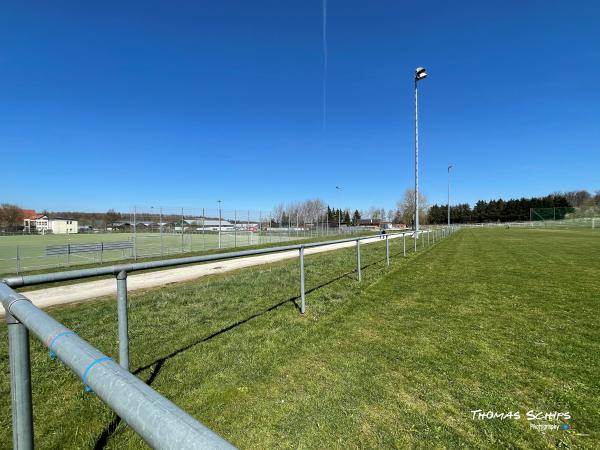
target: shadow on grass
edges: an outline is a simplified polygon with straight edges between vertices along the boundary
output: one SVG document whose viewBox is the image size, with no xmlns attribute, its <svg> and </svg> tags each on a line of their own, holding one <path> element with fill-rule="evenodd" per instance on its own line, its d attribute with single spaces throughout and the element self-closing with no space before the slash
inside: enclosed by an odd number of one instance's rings
<svg viewBox="0 0 600 450">
<path fill-rule="evenodd" d="M 137 375 L 146 370 L 152 368 L 151 374 L 145 382 L 149 387 L 156 378 L 164 365 L 168 360 L 196 346 L 211 340 L 225 333 L 235 329 L 251 321 L 283 306 L 287 304 L 293 304 L 296 310 L 300 311 L 300 306 L 298 302 L 300 295 L 282 301 L 235 323 L 221 329 L 201 339 L 197 340 L 166 355 L 144 366 L 138 368 L 131 373 Z M 95 450 L 100 450 L 105 448 L 109 440 L 115 432 L 121 421 L 119 416 L 114 415 L 114 417 L 107 427 L 99 435 L 94 446 Z M 352 270 L 305 291 L 306 295 L 328 286 L 338 281 L 347 277 L 352 280 L 356 280 L 352 275 L 356 273 L 356 270 Z M 361 265 L 361 270 L 366 269 L 382 262 L 386 262 L 384 257 L 366 265 Z M 390 257 L 396 256 L 390 252 Z"/>
</svg>

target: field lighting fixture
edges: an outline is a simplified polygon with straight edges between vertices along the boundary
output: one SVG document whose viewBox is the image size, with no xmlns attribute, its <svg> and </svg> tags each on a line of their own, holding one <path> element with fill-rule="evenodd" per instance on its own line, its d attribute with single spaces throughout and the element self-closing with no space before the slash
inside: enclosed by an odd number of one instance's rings
<svg viewBox="0 0 600 450">
<path fill-rule="evenodd" d="M 421 67 L 418 67 L 415 72 L 415 80 L 417 81 L 423 79 L 427 77 L 427 74 L 425 68 Z"/>
<path fill-rule="evenodd" d="M 415 91 L 415 237 L 418 238 L 419 230 L 419 195 L 418 172 L 418 91 L 417 87 L 418 81 L 427 77 L 426 70 L 422 67 L 418 67 L 415 71 L 414 87 Z M 416 245 L 416 239 L 415 241 L 415 247 Z"/>
</svg>

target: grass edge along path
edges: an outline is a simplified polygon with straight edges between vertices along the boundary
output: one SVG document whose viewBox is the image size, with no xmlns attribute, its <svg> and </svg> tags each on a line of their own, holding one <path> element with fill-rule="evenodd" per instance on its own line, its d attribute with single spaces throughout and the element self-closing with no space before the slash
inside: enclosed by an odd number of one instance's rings
<svg viewBox="0 0 600 450">
<path fill-rule="evenodd" d="M 91 303 L 91 308 L 87 308 L 86 305 L 73 305 L 61 307 L 51 307 L 49 313 L 63 323 L 73 329 L 84 330 L 80 334 L 90 342 L 101 350 L 110 355 L 114 355 L 116 351 L 116 335 L 113 335 L 115 325 L 114 304 L 114 299 L 112 296 L 97 300 Z M 317 275 L 313 278 L 307 280 L 307 294 L 319 287 L 311 288 L 310 282 L 316 282 L 320 275 L 324 275 L 320 278 L 325 281 L 325 285 L 335 281 L 353 279 L 355 270 L 355 248 L 333 251 L 336 255 L 337 266 L 343 267 L 344 273 L 332 279 L 332 267 L 326 266 L 324 271 L 309 263 L 307 266 L 307 277 L 311 273 Z M 272 273 L 274 269 L 279 271 L 284 270 L 288 279 L 283 281 L 292 295 L 289 299 L 283 302 L 289 305 L 296 303 L 298 279 L 297 266 L 297 261 L 292 260 L 281 263 L 270 264 L 263 266 L 259 266 L 254 270 L 241 270 L 237 272 L 265 274 L 268 277 L 272 277 Z M 385 241 L 381 240 L 377 248 L 370 249 L 371 245 L 362 248 L 363 258 L 363 270 L 367 269 L 374 264 L 378 264 L 383 267 L 385 259 Z M 206 284 L 217 287 L 217 290 L 222 291 L 216 285 L 226 280 L 230 281 L 226 286 L 231 286 L 230 274 L 226 274 L 221 276 L 217 275 L 209 277 L 212 280 L 207 280 Z M 32 367 L 36 362 L 39 362 L 43 371 L 47 370 L 47 363 L 44 352 L 41 352 L 40 359 L 33 358 Z M 131 319 L 135 312 L 135 294 L 130 297 L 130 327 L 132 323 Z M 144 324 L 150 324 L 154 321 L 160 322 L 160 318 L 156 318 L 156 310 L 149 313 L 148 321 L 144 320 Z M 392 257 L 400 256 L 402 251 L 400 247 L 394 248 L 390 245 Z M 7 357 L 6 353 L 0 355 L 0 362 L 5 364 L 5 371 L 8 376 Z M 97 307 L 104 311 L 104 317 L 100 318 L 95 314 L 98 312 L 91 311 Z M 41 346 L 35 339 L 32 339 L 32 354 L 37 345 L 38 350 Z M 79 324 L 72 324 L 68 321 L 64 321 L 65 315 L 72 318 Z M 409 257 L 412 247 L 408 245 L 413 241 L 407 237 L 407 250 Z M 162 289 L 158 290 L 149 290 L 146 294 L 151 296 Z M 271 293 L 271 285 L 268 283 L 263 283 L 265 288 Z M 251 310 L 256 309 L 256 305 L 249 303 L 245 303 Z M 278 285 L 282 281 L 279 276 L 273 279 Z M 130 329 L 131 335 L 130 339 L 134 339 L 135 330 Z M 105 414 L 111 415 L 109 410 L 103 405 L 99 405 L 106 410 Z M 177 286 L 184 288 L 191 283 L 183 283 Z M 242 314 L 249 308 L 242 308 L 238 313 Z M 307 264 L 314 256 L 307 256 Z M 108 334 L 106 331 L 106 326 L 112 329 Z M 8 386 L 3 386 L 6 388 L 6 394 L 10 395 L 8 391 Z M 5 331 L 6 327 L 0 327 L 0 331 Z M 6 336 L 0 336 L 6 343 Z M 36 422 L 36 426 L 40 425 L 39 418 Z M 105 347 L 113 347 L 112 352 Z M 106 346 L 98 344 L 101 340 Z M 47 395 L 52 396 L 52 392 L 50 390 Z M 279 295 L 280 291 L 276 291 L 275 295 Z M 143 371 L 136 372 L 143 375 Z M 46 432 L 42 432 L 41 435 L 46 435 Z M 93 422 L 92 416 L 88 418 Z M 86 427 L 91 423 L 86 422 Z M 85 331 L 89 332 L 86 337 Z M 398 247 L 402 240 L 399 240 Z M 46 391 L 43 387 L 41 391 Z M 49 415 L 54 415 L 51 411 Z M 36 431 L 36 436 L 40 434 Z M 80 399 L 81 395 L 76 397 Z M 225 319 L 227 322 L 230 318 Z M 375 259 L 373 262 L 373 254 Z M 164 342 L 161 338 L 160 342 Z M 2 350 L 6 350 L 5 346 Z M 5 393 L 3 390 L 1 394 Z"/>
</svg>

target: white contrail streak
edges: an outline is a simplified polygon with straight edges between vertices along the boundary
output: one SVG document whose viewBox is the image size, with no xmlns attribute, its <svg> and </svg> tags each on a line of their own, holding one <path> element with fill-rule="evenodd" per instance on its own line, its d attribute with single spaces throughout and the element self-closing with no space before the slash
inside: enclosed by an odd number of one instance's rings
<svg viewBox="0 0 600 450">
<path fill-rule="evenodd" d="M 322 113 L 323 115 L 322 119 L 323 123 L 323 130 L 327 129 L 326 128 L 327 120 L 327 83 L 328 61 L 327 34 L 327 0 L 323 0 L 323 25 L 323 36 L 322 40 L 323 54 L 323 74 L 322 97 L 323 109 Z"/>
</svg>

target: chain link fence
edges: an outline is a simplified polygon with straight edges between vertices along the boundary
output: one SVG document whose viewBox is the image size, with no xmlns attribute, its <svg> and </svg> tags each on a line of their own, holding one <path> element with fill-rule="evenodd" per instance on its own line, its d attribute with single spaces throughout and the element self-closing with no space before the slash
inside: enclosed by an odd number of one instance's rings
<svg viewBox="0 0 600 450">
<path fill-rule="evenodd" d="M 330 222 L 325 210 L 303 212 L 282 210 L 278 214 L 268 211 L 241 209 L 154 207 L 134 206 L 130 211 L 111 214 L 100 227 L 79 225 L 79 232 L 72 234 L 29 234 L 17 233 L 0 235 L 0 274 L 18 274 L 23 272 L 106 262 L 161 257 L 178 254 L 257 245 L 274 244 L 317 237 L 354 235 L 366 229 Z"/>
<path fill-rule="evenodd" d="M 598 229 L 600 226 L 600 209 L 596 206 L 590 206 L 588 207 L 560 207 L 538 208 L 531 208 L 530 213 L 530 226 L 534 227 L 557 228 L 585 228 Z"/>
</svg>

